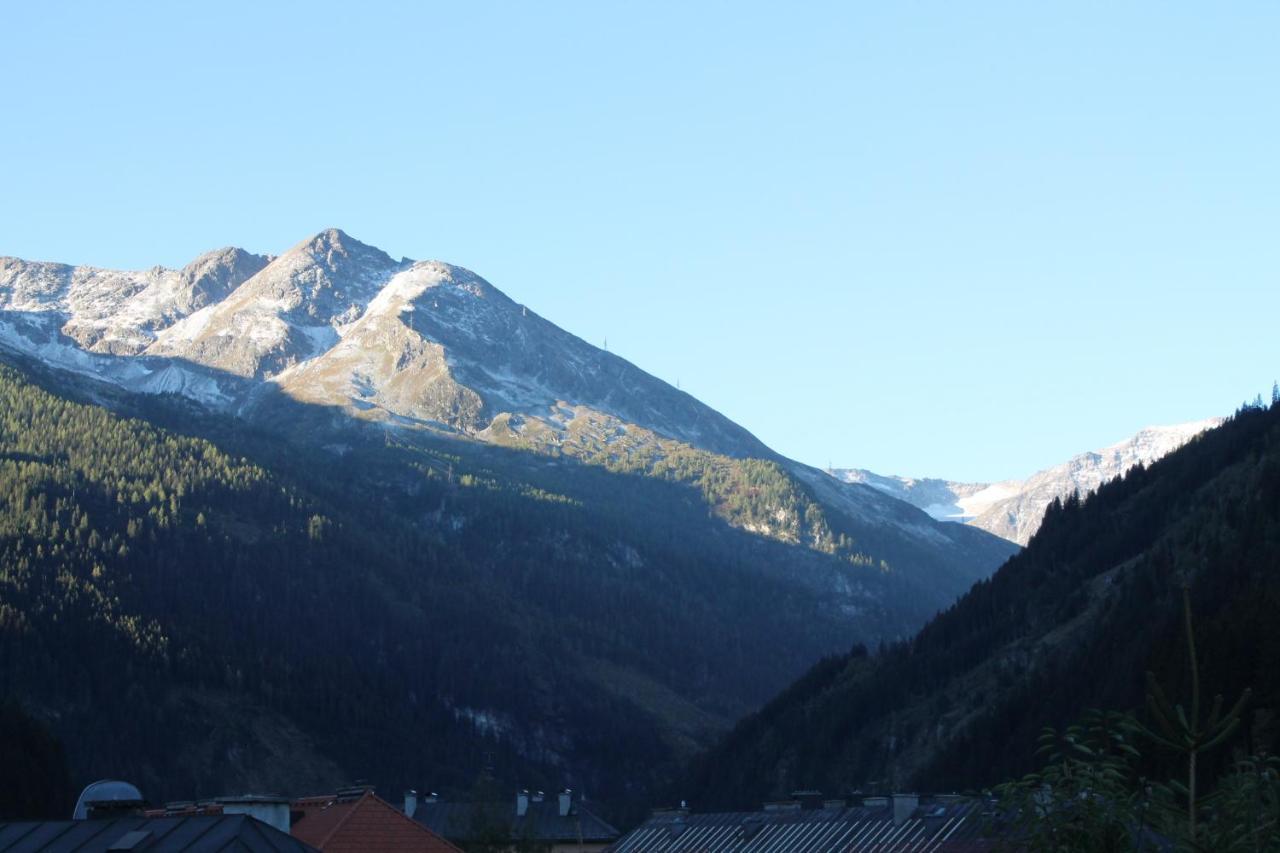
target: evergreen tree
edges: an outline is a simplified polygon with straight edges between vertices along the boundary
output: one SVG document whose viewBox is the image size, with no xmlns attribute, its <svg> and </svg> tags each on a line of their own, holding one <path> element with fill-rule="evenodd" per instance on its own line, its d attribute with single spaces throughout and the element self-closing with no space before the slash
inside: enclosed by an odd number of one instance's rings
<svg viewBox="0 0 1280 853">
<path fill-rule="evenodd" d="M 70 816 L 73 794 L 67 762 L 62 745 L 44 726 L 31 717 L 13 700 L 0 701 L 0 820 L 64 819 Z"/>
</svg>

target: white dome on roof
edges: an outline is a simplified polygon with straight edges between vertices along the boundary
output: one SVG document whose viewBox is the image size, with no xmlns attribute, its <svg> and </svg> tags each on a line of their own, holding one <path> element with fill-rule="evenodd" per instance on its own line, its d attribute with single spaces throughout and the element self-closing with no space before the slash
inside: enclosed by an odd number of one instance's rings
<svg viewBox="0 0 1280 853">
<path fill-rule="evenodd" d="M 144 800 L 143 796 L 137 787 L 127 782 L 116 780 L 99 780 L 85 787 L 78 798 L 72 817 L 77 820 L 86 819 L 88 815 L 88 804 L 92 802 Z"/>
</svg>

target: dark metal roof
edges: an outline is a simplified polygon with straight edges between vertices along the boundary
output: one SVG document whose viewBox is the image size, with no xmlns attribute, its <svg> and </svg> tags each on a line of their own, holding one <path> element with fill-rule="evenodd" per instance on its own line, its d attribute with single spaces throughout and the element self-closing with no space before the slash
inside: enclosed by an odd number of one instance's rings
<svg viewBox="0 0 1280 853">
<path fill-rule="evenodd" d="M 512 838 L 549 842 L 555 841 L 574 842 L 581 840 L 594 843 L 609 842 L 619 838 L 622 833 L 577 801 L 571 804 L 568 815 L 560 816 L 557 798 L 553 796 L 541 802 L 530 801 L 525 815 L 518 818 L 514 800 L 506 803 L 420 802 L 413 818 L 438 834 L 455 841 L 468 839 L 478 818 L 498 819 L 511 826 Z"/>
<path fill-rule="evenodd" d="M 315 853 L 315 849 L 285 833 L 246 815 L 193 815 L 153 818 L 130 816 L 111 819 L 32 822 L 0 822 L 0 853 L 106 853 L 113 850 L 131 850 L 164 853 L 172 851 L 191 851 L 195 853 L 218 853 L 229 850 L 257 853 Z"/>
<path fill-rule="evenodd" d="M 862 853 L 866 851 L 892 851 L 896 853 L 948 853 L 952 851 L 981 851 L 993 849 L 981 836 L 984 821 L 980 802 L 971 801 L 922 803 L 898 823 L 894 819 L 892 805 L 807 809 L 796 808 L 734 813 L 692 814 L 681 811 L 659 813 L 607 849 L 616 853 L 720 853 L 727 850 L 736 853 Z"/>
</svg>

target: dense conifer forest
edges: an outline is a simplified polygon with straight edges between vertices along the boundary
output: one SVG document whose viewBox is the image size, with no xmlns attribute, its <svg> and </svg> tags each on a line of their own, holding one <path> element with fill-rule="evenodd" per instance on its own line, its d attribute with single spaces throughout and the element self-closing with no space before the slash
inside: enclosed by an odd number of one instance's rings
<svg viewBox="0 0 1280 853">
<path fill-rule="evenodd" d="M 1247 687 L 1253 688 L 1238 734 L 1200 770 L 1211 781 L 1239 756 L 1276 750 L 1280 729 L 1280 422 L 1280 405 L 1257 402 L 1242 408 L 1228 423 L 1147 468 L 1136 468 L 1090 495 L 1053 504 L 1030 546 L 927 625 L 914 639 L 824 660 L 759 712 L 741 721 L 670 793 L 703 808 L 746 807 L 794 789 L 822 789 L 833 793 L 855 789 L 973 790 L 1014 778 L 1036 766 L 1036 741 L 1044 726 L 1066 727 L 1091 708 L 1133 712 L 1144 720 L 1144 673 L 1150 671 L 1171 697 L 1188 695 L 1188 655 L 1182 636 L 1181 588 L 1189 586 L 1205 699 L 1219 693 L 1230 703 Z M 1151 779 L 1174 770 L 1152 757 L 1142 769 Z"/>
<path fill-rule="evenodd" d="M 179 399 L 106 401 L 144 418 L 115 415 L 61 377 L 30 366 L 0 366 L 0 694 L 61 745 L 75 786 L 104 775 L 128 778 L 154 799 L 210 796 L 233 790 L 313 791 L 365 777 L 393 794 L 403 785 L 464 792 L 487 767 L 506 785 L 574 787 L 623 810 L 642 801 L 683 759 L 822 655 L 859 639 L 900 635 L 930 612 L 885 604 L 920 599 L 917 581 L 876 560 L 857 560 L 858 546 L 834 533 L 830 548 L 799 547 L 734 529 L 706 495 L 718 495 L 731 512 L 764 513 L 780 487 L 768 462 L 728 472 L 702 458 L 685 460 L 703 482 L 624 473 L 568 461 L 531 461 L 527 452 L 403 441 L 381 430 L 328 452 L 194 411 Z M 866 593 L 854 614 L 828 599 L 832 579 Z"/>
</svg>

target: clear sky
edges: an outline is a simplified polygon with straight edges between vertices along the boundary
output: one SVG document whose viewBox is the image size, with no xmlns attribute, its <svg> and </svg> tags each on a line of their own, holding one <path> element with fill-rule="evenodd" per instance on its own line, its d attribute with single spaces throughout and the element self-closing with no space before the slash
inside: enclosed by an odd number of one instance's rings
<svg viewBox="0 0 1280 853">
<path fill-rule="evenodd" d="M 0 254 L 116 267 L 179 266 L 206 249 L 231 244 L 272 254 L 331 224 L 398 257 L 437 258 L 469 267 L 553 321 L 697 395 L 785 453 L 809 462 L 923 476 L 987 480 L 1023 474 L 1151 425 L 1226 413 L 1280 376 L 1280 3 L 1253 3 L 697 3 L 218 3 L 3 3 L 0 14 Z"/>
</svg>

